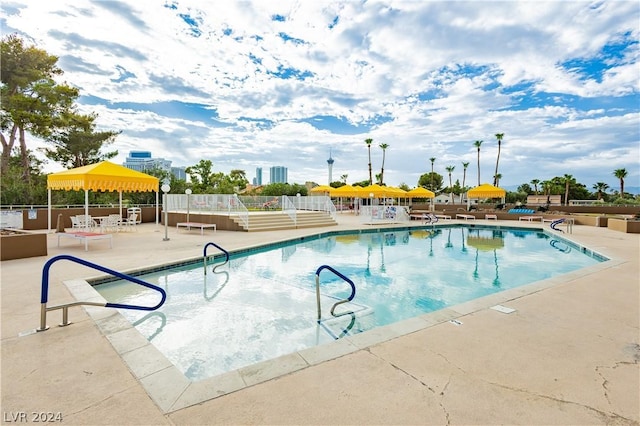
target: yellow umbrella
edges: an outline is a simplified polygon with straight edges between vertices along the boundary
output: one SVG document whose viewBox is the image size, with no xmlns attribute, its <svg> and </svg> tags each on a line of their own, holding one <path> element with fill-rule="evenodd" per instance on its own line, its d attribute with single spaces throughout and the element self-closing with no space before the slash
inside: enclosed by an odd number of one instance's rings
<svg viewBox="0 0 640 426">
<path fill-rule="evenodd" d="M 309 190 L 309 193 L 318 194 L 327 194 L 332 192 L 330 191 L 334 190 L 334 188 L 327 185 L 319 185 Z"/>
<path fill-rule="evenodd" d="M 435 193 L 423 187 L 417 187 L 407 192 L 406 195 L 410 198 L 433 198 L 435 197 Z"/>
<path fill-rule="evenodd" d="M 504 198 L 506 195 L 506 191 L 503 189 L 486 183 L 467 191 L 467 199 L 490 198 Z"/>
<path fill-rule="evenodd" d="M 362 192 L 367 198 L 372 193 L 374 198 L 380 198 L 395 195 L 393 189 L 389 188 L 391 187 L 382 186 L 378 184 L 373 184 L 362 188 Z"/>
<path fill-rule="evenodd" d="M 363 192 L 361 192 L 362 187 L 356 187 L 349 185 L 345 185 L 338 188 L 332 188 L 330 195 L 333 197 L 362 197 Z"/>
</svg>

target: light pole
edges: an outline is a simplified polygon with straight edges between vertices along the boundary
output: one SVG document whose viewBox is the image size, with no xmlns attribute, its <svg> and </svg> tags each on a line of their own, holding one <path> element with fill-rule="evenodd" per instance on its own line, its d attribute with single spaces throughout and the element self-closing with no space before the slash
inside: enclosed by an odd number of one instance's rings
<svg viewBox="0 0 640 426">
<path fill-rule="evenodd" d="M 193 191 L 189 188 L 188 187 L 185 191 L 185 192 L 187 196 L 187 222 L 190 222 L 189 218 L 190 208 L 190 196 L 192 192 Z"/>
<path fill-rule="evenodd" d="M 164 214 L 165 236 L 163 240 L 164 241 L 169 241 L 168 234 L 168 220 L 167 199 L 167 194 L 170 190 L 171 189 L 169 184 L 168 183 L 164 183 L 161 188 L 163 192 L 163 210 Z"/>
<path fill-rule="evenodd" d="M 373 219 L 374 215 L 373 210 L 373 199 L 374 195 L 373 193 L 369 193 L 370 204 L 371 219 L 371 223 L 373 223 Z"/>
</svg>

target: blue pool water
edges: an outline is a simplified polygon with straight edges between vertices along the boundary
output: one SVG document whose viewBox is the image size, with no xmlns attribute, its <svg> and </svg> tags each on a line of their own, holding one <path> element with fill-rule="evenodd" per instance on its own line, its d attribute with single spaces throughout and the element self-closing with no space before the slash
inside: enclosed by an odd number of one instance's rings
<svg viewBox="0 0 640 426">
<path fill-rule="evenodd" d="M 592 265 L 607 259 L 542 231 L 502 228 L 454 226 L 444 228 L 333 235 L 321 238 L 313 238 L 232 256 L 229 263 L 212 272 L 210 263 L 205 276 L 201 262 L 147 274 L 140 277 L 167 290 L 167 302 L 156 312 L 120 310 L 127 319 L 191 380 L 198 380 L 364 331 L 451 306 L 503 290 L 520 286 Z M 158 293 L 127 282 L 116 281 L 95 287 L 110 302 L 153 306 L 158 300 Z M 337 318 L 329 313 L 332 304 L 350 295 L 350 285 L 325 268 L 320 274 L 322 320 L 317 322 L 315 272 L 322 265 L 328 265 L 355 282 L 356 293 L 353 301 L 336 307 Z"/>
</svg>

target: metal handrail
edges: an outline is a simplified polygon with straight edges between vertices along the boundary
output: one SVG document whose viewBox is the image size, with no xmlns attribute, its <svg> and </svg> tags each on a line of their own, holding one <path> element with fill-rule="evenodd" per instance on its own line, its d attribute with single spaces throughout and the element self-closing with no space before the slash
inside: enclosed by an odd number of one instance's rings
<svg viewBox="0 0 640 426">
<path fill-rule="evenodd" d="M 317 307 L 317 319 L 320 320 L 322 316 L 321 313 L 320 290 L 319 289 L 319 277 L 320 273 L 323 269 L 327 269 L 334 273 L 337 276 L 341 278 L 348 283 L 351 287 L 351 292 L 350 296 L 346 299 L 341 300 L 335 303 L 332 307 L 330 311 L 331 315 L 336 316 L 345 315 L 349 313 L 348 312 L 338 315 L 334 313 L 335 308 L 339 305 L 350 301 L 354 298 L 356 291 L 353 281 L 338 271 L 331 267 L 327 265 L 322 265 L 317 269 L 315 274 L 316 278 L 316 285 Z"/>
<path fill-rule="evenodd" d="M 213 267 L 211 271 L 215 273 L 216 268 L 225 264 L 229 261 L 229 253 L 225 249 L 218 245 L 212 242 L 206 243 L 203 249 L 203 259 L 204 273 L 206 276 L 207 270 L 206 272 L 207 266 L 207 249 L 209 246 L 213 246 L 217 248 L 222 251 L 225 255 L 225 261 L 222 263 Z"/>
<path fill-rule="evenodd" d="M 166 299 L 166 292 L 161 288 L 147 282 L 91 262 L 69 255 L 58 255 L 48 260 L 45 264 L 43 268 L 41 290 L 41 311 L 40 328 L 36 329 L 38 331 L 44 331 L 49 328 L 46 324 L 46 313 L 53 310 L 62 309 L 63 313 L 63 321 L 59 326 L 66 326 L 71 324 L 68 320 L 68 307 L 84 305 L 148 311 L 154 311 L 163 305 Z M 93 302 L 74 302 L 57 306 L 47 307 L 49 282 L 49 271 L 52 264 L 60 260 L 69 260 L 80 264 L 115 276 L 121 279 L 133 282 L 161 293 L 162 299 L 157 305 L 151 307 L 147 306 L 131 305 L 107 302 L 103 303 Z"/>
</svg>

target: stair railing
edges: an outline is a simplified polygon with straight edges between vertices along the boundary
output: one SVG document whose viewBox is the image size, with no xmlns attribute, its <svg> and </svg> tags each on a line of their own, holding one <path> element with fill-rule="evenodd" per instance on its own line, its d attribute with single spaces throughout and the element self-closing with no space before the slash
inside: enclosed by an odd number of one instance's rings
<svg viewBox="0 0 640 426">
<path fill-rule="evenodd" d="M 344 315 L 349 313 L 349 312 L 342 314 L 337 315 L 333 312 L 338 305 L 349 302 L 355 297 L 356 291 L 353 281 L 338 271 L 331 267 L 327 265 L 322 265 L 316 270 L 315 277 L 316 285 L 317 307 L 317 319 L 321 320 L 322 316 L 321 311 L 320 290 L 319 287 L 320 283 L 319 280 L 320 272 L 325 269 L 330 271 L 345 281 L 349 284 L 351 288 L 351 292 L 350 296 L 346 299 L 341 300 L 335 303 L 332 307 L 330 311 L 331 315 L 336 316 Z"/>
<path fill-rule="evenodd" d="M 63 317 L 62 323 L 58 326 L 66 326 L 72 324 L 68 320 L 68 307 L 85 305 L 125 309 L 149 311 L 153 311 L 161 307 L 164 303 L 166 299 L 166 292 L 161 288 L 139 279 L 82 259 L 69 255 L 58 255 L 48 260 L 45 264 L 43 268 L 41 290 L 41 306 L 40 327 L 35 331 L 44 331 L 49 328 L 46 324 L 46 316 L 48 311 L 62 309 Z M 161 300 L 156 306 L 147 306 L 133 305 L 105 302 L 75 302 L 54 306 L 48 307 L 49 270 L 53 264 L 60 260 L 68 260 L 112 275 L 124 280 L 130 281 L 159 292 L 161 295 Z"/>
</svg>

